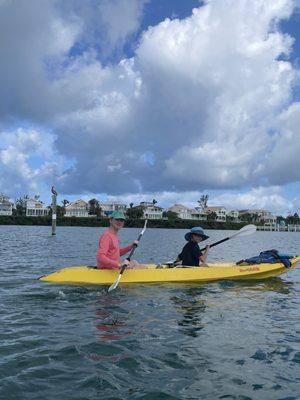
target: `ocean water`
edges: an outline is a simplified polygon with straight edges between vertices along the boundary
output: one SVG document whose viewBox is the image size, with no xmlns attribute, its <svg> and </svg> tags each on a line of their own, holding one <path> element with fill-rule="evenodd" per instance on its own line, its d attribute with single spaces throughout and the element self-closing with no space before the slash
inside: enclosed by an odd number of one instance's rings
<svg viewBox="0 0 300 400">
<path fill-rule="evenodd" d="M 122 286 L 109 294 L 106 287 L 53 285 L 37 281 L 38 277 L 66 266 L 94 264 L 101 228 L 58 227 L 56 237 L 51 237 L 51 227 L 0 226 L 0 400 L 105 399 L 273 399 L 284 400 L 300 399 L 300 268 L 291 271 L 279 278 L 256 282 L 224 282 L 204 284 L 179 284 Z M 293 254 L 300 254 L 300 233 L 284 232 L 258 232 L 253 235 L 232 240 L 215 247 L 210 253 L 209 260 L 238 260 L 272 248 Z M 142 262 L 163 262 L 175 259 L 184 244 L 184 230 L 147 229 L 134 258 Z M 124 229 L 120 234 L 121 244 L 127 244 L 137 238 L 140 229 Z M 207 243 L 216 241 L 234 232 L 222 231 L 208 231 L 210 238 Z"/>
</svg>

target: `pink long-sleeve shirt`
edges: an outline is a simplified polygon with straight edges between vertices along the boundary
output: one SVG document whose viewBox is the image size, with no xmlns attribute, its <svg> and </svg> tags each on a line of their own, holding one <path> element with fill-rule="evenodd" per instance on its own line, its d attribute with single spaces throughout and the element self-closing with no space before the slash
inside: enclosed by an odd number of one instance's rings
<svg viewBox="0 0 300 400">
<path fill-rule="evenodd" d="M 132 245 L 130 245 L 120 249 L 119 240 L 117 235 L 112 229 L 107 229 L 102 235 L 99 240 L 99 246 L 97 254 L 97 268 L 102 269 L 119 269 L 120 257 L 127 253 L 132 249 Z"/>
</svg>

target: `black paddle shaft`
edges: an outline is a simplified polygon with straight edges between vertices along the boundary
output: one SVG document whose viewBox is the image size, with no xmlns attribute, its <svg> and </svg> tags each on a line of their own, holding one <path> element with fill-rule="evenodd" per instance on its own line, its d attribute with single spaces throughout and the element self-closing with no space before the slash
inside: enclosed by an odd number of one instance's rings
<svg viewBox="0 0 300 400">
<path fill-rule="evenodd" d="M 230 239 L 230 237 L 226 237 L 228 238 L 225 238 L 221 240 L 210 245 L 210 248 L 215 246 L 226 241 Z M 207 248 L 205 247 L 199 250 L 201 251 L 201 252 L 205 250 Z"/>
<path fill-rule="evenodd" d="M 134 243 L 133 247 L 130 252 L 128 258 L 127 256 L 126 260 L 130 261 L 132 256 L 134 252 L 137 247 L 136 243 L 135 245 Z M 121 268 L 120 273 L 122 275 L 127 266 L 125 263 Z M 144 233 L 140 233 L 138 239 L 137 238 L 138 242 L 141 238 L 143 234 Z"/>
</svg>

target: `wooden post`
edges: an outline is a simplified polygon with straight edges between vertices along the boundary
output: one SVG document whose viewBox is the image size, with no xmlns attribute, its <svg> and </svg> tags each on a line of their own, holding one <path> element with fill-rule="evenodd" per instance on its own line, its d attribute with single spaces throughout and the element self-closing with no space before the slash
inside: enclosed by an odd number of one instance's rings
<svg viewBox="0 0 300 400">
<path fill-rule="evenodd" d="M 56 214 L 57 196 L 56 194 L 52 194 L 52 235 L 56 235 Z"/>
</svg>

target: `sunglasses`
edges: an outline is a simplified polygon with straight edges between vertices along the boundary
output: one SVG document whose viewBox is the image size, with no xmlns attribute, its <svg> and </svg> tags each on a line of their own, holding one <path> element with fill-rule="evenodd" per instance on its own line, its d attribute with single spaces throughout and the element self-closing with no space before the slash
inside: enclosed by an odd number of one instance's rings
<svg viewBox="0 0 300 400">
<path fill-rule="evenodd" d="M 125 220 L 121 218 L 116 218 L 116 221 L 125 222 Z"/>
</svg>

